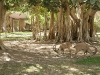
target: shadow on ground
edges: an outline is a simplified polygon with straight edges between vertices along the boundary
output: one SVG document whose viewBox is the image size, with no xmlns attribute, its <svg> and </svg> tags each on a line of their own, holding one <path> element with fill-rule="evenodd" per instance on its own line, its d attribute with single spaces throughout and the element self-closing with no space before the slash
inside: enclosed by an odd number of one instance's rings
<svg viewBox="0 0 100 75">
<path fill-rule="evenodd" d="M 7 46 L 13 49 L 17 49 L 15 50 L 8 50 L 10 51 L 2 50 L 0 52 L 0 75 L 99 75 L 100 73 L 100 66 L 94 65 L 80 65 L 73 63 L 81 59 L 72 58 L 72 59 L 67 55 L 60 57 L 62 56 L 57 56 L 57 55 L 54 51 L 53 53 L 52 46 L 54 44 L 37 44 L 33 42 L 29 41 L 13 41 L 11 42 L 7 41 L 5 42 L 4 42 Z"/>
</svg>

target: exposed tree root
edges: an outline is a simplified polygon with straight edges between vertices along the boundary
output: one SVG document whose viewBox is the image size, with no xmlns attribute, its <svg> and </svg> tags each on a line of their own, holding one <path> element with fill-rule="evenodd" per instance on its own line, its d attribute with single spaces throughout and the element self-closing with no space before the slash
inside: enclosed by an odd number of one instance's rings
<svg viewBox="0 0 100 75">
<path fill-rule="evenodd" d="M 0 38 L 0 50 L 6 50 L 13 51 L 17 51 L 20 52 L 16 49 L 13 49 L 4 45 L 2 40 Z M 23 52 L 25 51 L 20 51 Z"/>
<path fill-rule="evenodd" d="M 4 45 L 2 40 L 0 38 L 0 49 L 3 50 L 9 50 L 9 48 Z"/>
</svg>

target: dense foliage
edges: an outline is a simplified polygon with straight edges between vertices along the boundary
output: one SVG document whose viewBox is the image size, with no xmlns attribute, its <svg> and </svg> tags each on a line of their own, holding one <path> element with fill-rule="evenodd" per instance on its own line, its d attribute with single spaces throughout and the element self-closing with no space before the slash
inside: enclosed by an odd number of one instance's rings
<svg viewBox="0 0 100 75">
<path fill-rule="evenodd" d="M 58 28 L 57 30 L 59 37 L 58 37 L 60 41 L 61 38 L 67 40 L 65 39 L 72 40 L 69 38 L 75 38 L 81 40 L 85 38 L 88 39 L 89 37 L 93 37 L 94 31 L 93 22 L 94 18 L 93 16 L 96 12 L 96 11 L 100 10 L 100 0 L 0 0 L 1 1 L 3 1 L 4 5 L 7 10 L 13 10 L 25 12 L 28 11 L 32 15 L 34 14 L 37 21 L 36 22 L 37 24 L 35 25 L 39 26 L 40 22 L 39 24 L 40 15 L 38 14 L 42 14 L 41 13 L 46 16 L 46 15 L 42 13 L 50 12 L 51 17 L 50 15 L 49 18 L 50 16 L 49 22 L 50 20 L 50 24 L 51 26 L 50 27 L 51 31 L 50 29 L 50 37 L 53 37 L 53 35 L 51 35 L 52 34 L 54 34 L 54 29 L 51 28 L 54 27 L 54 23 L 53 23 L 55 19 L 54 20 L 54 16 L 55 12 L 57 14 L 56 16 L 56 20 L 58 17 Z M 84 29 L 85 25 L 88 28 Z M 71 26 L 73 26 L 73 30 L 72 28 Z M 69 30 L 66 28 L 70 28 Z M 63 29 L 64 31 L 64 32 L 62 31 Z M 58 16 L 59 15 L 61 16 Z M 67 33 L 69 34 L 66 34 Z"/>
</svg>

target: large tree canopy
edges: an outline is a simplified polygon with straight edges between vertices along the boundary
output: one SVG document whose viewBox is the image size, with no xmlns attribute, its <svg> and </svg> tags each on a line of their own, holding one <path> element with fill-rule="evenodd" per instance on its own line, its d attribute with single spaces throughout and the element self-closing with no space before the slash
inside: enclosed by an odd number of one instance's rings
<svg viewBox="0 0 100 75">
<path fill-rule="evenodd" d="M 50 25 L 48 39 L 55 39 L 56 37 L 56 41 L 69 41 L 74 40 L 83 41 L 81 40 L 90 41 L 88 40 L 93 39 L 95 38 L 94 27 L 94 16 L 97 11 L 100 10 L 100 0 L 0 0 L 0 10 L 3 12 L 0 12 L 0 22 L 1 28 L 4 21 L 4 18 L 3 18 L 5 15 L 7 10 L 17 10 L 25 12 L 25 11 L 29 11 L 34 14 L 35 14 L 36 18 L 37 21 L 34 23 L 31 24 L 36 24 L 37 27 L 38 25 L 38 29 L 40 28 L 39 25 L 40 23 L 39 18 L 39 14 L 41 14 L 41 11 L 40 13 L 41 9 L 41 8 L 45 8 L 47 11 L 42 12 L 45 13 L 50 12 Z M 57 34 L 57 36 L 55 36 L 55 31 Z M 55 16 L 56 14 L 56 18 L 55 20 Z M 40 30 L 36 31 L 39 32 L 39 31 Z M 46 15 L 44 16 L 45 17 L 46 17 Z M 46 18 L 44 18 L 46 19 L 48 18 Z M 45 20 L 47 21 L 49 20 Z"/>
</svg>

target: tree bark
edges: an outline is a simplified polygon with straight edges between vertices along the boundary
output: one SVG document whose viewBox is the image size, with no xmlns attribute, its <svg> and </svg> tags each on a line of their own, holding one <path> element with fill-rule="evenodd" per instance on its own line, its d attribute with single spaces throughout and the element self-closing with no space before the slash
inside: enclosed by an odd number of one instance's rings
<svg viewBox="0 0 100 75">
<path fill-rule="evenodd" d="M 6 10 L 2 1 L 0 1 L 0 35 L 2 30 L 2 27 L 5 19 Z M 1 50 L 8 50 L 9 48 L 6 47 L 3 43 L 3 41 L 1 40 L 1 38 L 0 38 L 0 48 Z M 1 37 L 1 36 L 0 36 Z"/>
<path fill-rule="evenodd" d="M 94 27 L 94 18 L 95 14 L 97 11 L 96 10 L 92 10 L 90 15 L 89 18 L 90 31 L 90 37 L 93 37 Z"/>
<path fill-rule="evenodd" d="M 85 13 L 83 19 L 83 21 L 84 25 L 83 23 L 84 29 L 83 27 L 84 31 L 83 35 L 84 34 L 84 36 L 83 36 L 85 41 L 89 41 L 90 38 L 89 33 L 89 23 L 88 23 L 90 12 L 91 14 L 91 8 L 89 8 Z"/>
<path fill-rule="evenodd" d="M 61 6 L 59 9 L 59 12 L 57 13 L 58 17 L 58 34 L 57 38 L 58 36 L 57 41 L 57 42 L 61 41 L 60 42 L 64 41 L 63 35 L 64 37 L 63 32 L 64 34 L 64 26 L 63 19 L 64 21 L 63 8 Z M 66 27 L 65 26 L 65 28 L 66 28 Z"/>
<path fill-rule="evenodd" d="M 48 39 L 51 40 L 55 39 L 55 35 L 54 28 L 54 12 L 50 12 L 51 17 L 50 20 L 50 28 L 49 32 Z"/>
<path fill-rule="evenodd" d="M 96 32 L 95 34 L 94 23 L 94 18 L 95 14 L 97 11 L 96 10 L 92 10 L 90 15 L 89 18 L 88 23 L 89 21 L 89 26 L 90 32 L 89 30 L 90 40 L 92 37 L 92 40 L 95 40 L 95 36 Z"/>
<path fill-rule="evenodd" d="M 5 7 L 4 9 L 4 5 L 3 1 L 0 1 L 0 33 L 2 31 L 2 27 L 4 22 L 6 11 Z"/>
<path fill-rule="evenodd" d="M 35 21 L 36 19 L 35 24 L 36 32 L 35 30 L 36 34 L 35 32 L 36 36 L 36 41 L 40 41 L 41 39 L 41 31 L 39 21 L 39 6 L 36 6 L 35 9 Z"/>
<path fill-rule="evenodd" d="M 31 20 L 32 30 L 32 36 L 35 41 L 36 38 L 36 27 L 34 21 L 34 16 L 31 16 Z"/>
<path fill-rule="evenodd" d="M 43 39 L 46 40 L 47 40 L 47 12 L 45 12 L 44 16 L 45 14 L 45 18 L 44 29 L 44 34 Z"/>
<path fill-rule="evenodd" d="M 71 33 L 72 25 L 72 20 L 70 14 L 71 10 L 70 12 L 70 8 L 68 4 L 66 4 L 66 9 L 67 7 L 66 13 L 65 17 L 66 16 L 65 26 L 66 24 L 66 35 L 67 33 L 66 37 L 66 41 L 71 41 L 72 39 L 72 34 L 71 36 L 72 32 Z"/>
</svg>

